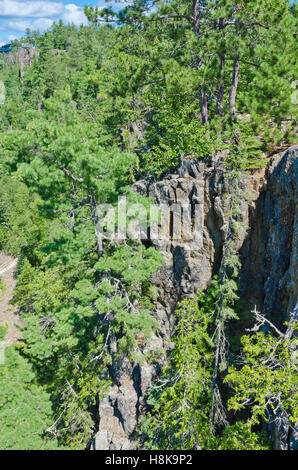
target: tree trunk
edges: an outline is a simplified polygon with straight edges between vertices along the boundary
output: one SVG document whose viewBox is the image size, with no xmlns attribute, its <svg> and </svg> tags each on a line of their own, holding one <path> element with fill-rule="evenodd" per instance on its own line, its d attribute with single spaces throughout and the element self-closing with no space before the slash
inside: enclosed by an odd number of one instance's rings
<svg viewBox="0 0 298 470">
<path fill-rule="evenodd" d="M 204 86 L 200 89 L 200 108 L 202 124 L 206 124 L 208 121 L 208 106 L 206 92 Z M 193 3 L 193 11 L 194 31 L 199 41 L 200 39 L 201 34 L 200 29 L 200 4 L 199 0 L 194 0 Z M 197 63 L 196 67 L 199 69 L 202 65 L 202 61 L 200 57 L 197 57 Z"/>
<path fill-rule="evenodd" d="M 236 98 L 239 80 L 239 74 L 240 64 L 238 56 L 234 61 L 233 70 L 233 74 L 229 98 L 229 102 L 231 117 L 234 119 L 236 116 Z"/>
<path fill-rule="evenodd" d="M 224 54 L 219 53 L 220 65 L 220 70 L 221 80 L 219 84 L 217 89 L 216 102 L 216 114 L 220 116 L 224 115 L 223 114 L 223 107 L 222 103 L 224 95 L 224 80 L 225 58 Z M 225 19 L 220 17 L 219 22 L 219 28 L 222 33 L 223 34 L 225 23 Z"/>
<path fill-rule="evenodd" d="M 200 39 L 200 9 L 199 0 L 194 0 L 193 3 L 193 11 L 194 27 L 194 31 L 198 39 Z"/>
<path fill-rule="evenodd" d="M 222 105 L 224 94 L 224 73 L 225 57 L 222 55 L 220 55 L 220 60 L 221 76 L 222 76 L 220 84 L 218 85 L 216 97 L 216 114 L 220 116 L 224 115 L 223 114 L 223 103 Z"/>
<path fill-rule="evenodd" d="M 202 124 L 206 124 L 208 121 L 208 109 L 207 98 L 206 93 L 204 85 L 200 90 L 200 104 L 201 116 Z"/>
<path fill-rule="evenodd" d="M 91 214 L 91 218 L 95 229 L 96 237 L 96 243 L 98 259 L 100 259 L 103 254 L 102 237 L 101 230 L 100 230 L 98 213 L 96 201 L 94 194 L 92 193 L 90 197 Z"/>
</svg>

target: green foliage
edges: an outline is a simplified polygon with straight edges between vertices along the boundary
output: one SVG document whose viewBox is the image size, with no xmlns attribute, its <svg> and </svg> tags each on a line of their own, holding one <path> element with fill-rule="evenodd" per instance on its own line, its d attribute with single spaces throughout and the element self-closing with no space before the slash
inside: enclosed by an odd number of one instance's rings
<svg viewBox="0 0 298 470">
<path fill-rule="evenodd" d="M 57 441 L 50 439 L 48 434 L 46 434 L 46 430 L 52 423 L 52 407 L 49 395 L 44 388 L 37 384 L 36 378 L 32 366 L 29 362 L 25 359 L 11 346 L 5 350 L 5 363 L 0 366 L 0 424 L 1 428 L 0 443 L 0 449 L 5 450 L 51 450 L 58 449 Z"/>
<path fill-rule="evenodd" d="M 221 426 L 217 429 L 213 427 L 212 406 L 213 402 L 212 391 L 212 382 L 216 345 L 213 340 L 216 326 L 214 313 L 220 296 L 220 287 L 216 279 L 205 293 L 199 292 L 196 300 L 184 300 L 176 312 L 178 322 L 175 331 L 175 348 L 171 354 L 168 365 L 164 368 L 162 376 L 151 388 L 147 400 L 152 410 L 143 419 L 138 429 L 139 434 L 148 449 L 173 449 L 244 450 L 268 450 L 271 446 L 264 433 L 254 430 L 253 425 L 260 422 L 255 420 L 239 421 L 232 425 Z M 246 381 L 242 388 L 236 387 L 237 393 L 229 401 L 230 408 L 236 410 L 234 403 L 245 398 L 244 390 L 248 385 Z M 237 371 L 232 368 L 225 381 L 233 380 L 239 384 L 242 380 Z M 256 397 L 264 391 L 263 384 L 259 383 L 251 387 Z M 257 401 L 254 407 L 258 408 L 259 403 Z M 290 387 L 291 380 L 286 384 Z"/>
<path fill-rule="evenodd" d="M 20 255 L 20 249 L 32 256 L 36 253 L 36 249 L 44 235 L 45 231 L 45 224 L 39 215 L 38 206 L 40 202 L 40 198 L 35 195 L 30 194 L 28 187 L 21 182 L 17 177 L 3 177 L 0 181 L 1 188 L 0 199 L 0 245 L 2 249 L 14 255 Z"/>
<path fill-rule="evenodd" d="M 19 305 L 24 322 L 22 353 L 34 364 L 39 381 L 44 382 L 54 404 L 55 424 L 51 429 L 53 436 L 71 448 L 85 448 L 91 441 L 94 430 L 95 403 L 106 392 L 110 382 L 108 367 L 113 359 L 110 353 L 110 336 L 115 337 L 118 353 L 140 353 L 136 338 L 141 331 L 147 339 L 158 327 L 151 314 L 152 305 L 148 279 L 163 262 L 161 256 L 152 248 L 141 248 L 138 241 L 131 241 L 130 247 L 105 240 L 103 248 L 103 256 L 98 259 L 94 206 L 98 203 L 116 204 L 120 192 L 128 195 L 129 205 L 144 199 L 129 194 L 127 188 L 131 165 L 136 165 L 137 155 L 121 152 L 114 146 L 107 148 L 103 146 L 102 135 L 97 125 L 86 123 L 72 101 L 70 87 L 66 86 L 44 101 L 43 115 L 36 114 L 24 130 L 2 133 L 1 138 L 1 168 L 4 175 L 2 179 L 4 191 L 1 195 L 1 239 L 3 248 L 22 256 L 18 268 L 18 281 L 15 293 L 15 302 Z"/>
<path fill-rule="evenodd" d="M 0 294 L 1 292 L 3 293 L 6 289 L 5 285 L 1 277 L 0 278 Z"/>
<path fill-rule="evenodd" d="M 175 338 L 175 348 L 171 356 L 169 365 L 165 369 L 161 378 L 161 382 L 151 389 L 149 396 L 148 403 L 154 406 L 153 414 L 146 417 L 139 432 L 147 432 L 149 436 L 146 446 L 152 449 L 191 449 L 203 447 L 210 437 L 209 422 L 210 404 L 211 400 L 210 391 L 213 357 L 213 343 L 208 333 L 208 327 L 212 319 L 212 315 L 206 315 L 204 309 L 200 309 L 196 301 L 188 300 L 183 302 L 176 313 L 178 320 Z"/>
<path fill-rule="evenodd" d="M 207 157 L 212 154 L 213 147 L 211 139 L 207 136 L 205 131 L 198 118 L 195 118 L 197 104 L 193 104 L 188 100 L 172 100 L 162 103 L 162 108 L 153 118 L 153 125 L 149 125 L 146 134 L 146 139 L 150 141 L 150 152 L 143 154 L 141 160 L 141 165 L 158 177 L 162 172 L 175 169 L 182 154 L 191 155 L 196 158 L 200 158 Z"/>
<path fill-rule="evenodd" d="M 133 348 L 137 346 L 136 336 L 140 331 L 148 340 L 152 332 L 158 330 L 158 325 L 155 319 L 150 315 L 150 310 L 153 306 L 150 301 L 150 292 L 144 282 L 164 263 L 161 255 L 152 248 L 145 249 L 144 247 L 135 250 L 127 246 L 122 246 L 112 254 L 104 256 L 96 263 L 95 268 L 99 273 L 105 273 L 105 277 L 98 287 L 99 296 L 96 301 L 96 304 L 99 314 L 109 313 L 111 320 L 110 327 L 110 331 L 116 334 L 121 333 L 121 338 L 118 342 L 118 353 L 125 352 L 129 353 Z"/>
<path fill-rule="evenodd" d="M 7 324 L 3 325 L 5 326 L 1 325 L 0 326 L 0 341 L 3 341 L 5 338 L 7 332 L 8 326 L 7 328 Z"/>
<path fill-rule="evenodd" d="M 191 152 L 202 156 L 216 146 L 215 142 L 231 145 L 233 154 L 233 134 L 240 129 L 242 142 L 238 150 L 243 152 L 239 157 L 238 168 L 254 168 L 263 165 L 263 154 L 286 143 L 294 142 L 297 113 L 293 99 L 292 85 L 295 80 L 297 62 L 295 56 L 295 12 L 287 0 L 276 0 L 269 5 L 263 0 L 244 2 L 227 1 L 185 2 L 178 0 L 159 0 L 154 3 L 154 11 L 150 11 L 150 1 L 136 0 L 116 10 L 86 7 L 86 15 L 93 24 L 99 24 L 103 19 L 122 26 L 116 31 L 119 38 L 107 70 L 100 70 L 100 76 L 116 86 L 100 95 L 106 100 L 112 99 L 116 111 L 122 115 L 126 124 L 128 115 L 131 122 L 137 119 L 145 124 L 143 143 L 138 141 L 138 151 L 143 157 L 143 164 L 146 170 L 158 175 L 177 163 L 177 159 L 190 144 Z M 208 114 L 204 115 L 200 100 L 200 94 L 205 97 Z M 239 64 L 239 82 L 234 80 L 235 63 Z M 236 98 L 234 107 L 231 101 L 231 94 L 234 90 Z M 210 124 L 202 126 L 197 124 L 202 118 Z M 98 86 L 103 81 L 94 75 L 93 79 Z M 115 62 L 120 66 L 119 75 L 115 74 Z M 211 135 L 213 141 L 210 149 L 209 141 Z M 235 167 L 234 156 L 230 164 Z M 138 27 L 142 24 L 142 34 Z"/>
<path fill-rule="evenodd" d="M 263 448 L 262 436 L 255 434 L 250 421 L 218 430 L 212 421 L 214 413 L 214 383 L 222 380 L 229 357 L 215 345 L 216 332 L 220 332 L 219 344 L 223 344 L 228 322 L 236 319 L 237 281 L 240 267 L 235 242 L 241 226 L 241 205 L 244 195 L 239 192 L 239 171 L 264 165 L 263 153 L 292 142 L 296 121 L 296 111 L 292 98 L 296 67 L 294 33 L 296 13 L 286 0 L 275 0 L 269 10 L 266 1 L 240 1 L 198 2 L 201 24 L 194 24 L 193 2 L 157 0 L 153 11 L 148 0 L 136 0 L 117 11 L 86 7 L 86 14 L 92 24 L 78 28 L 60 22 L 44 33 L 28 31 L 25 39 L 40 52 L 19 82 L 19 64 L 8 64 L 6 56 L 0 57 L 0 79 L 5 83 L 6 99 L 0 110 L 0 248 L 19 258 L 15 299 L 25 323 L 21 354 L 12 348 L 8 352 L 9 363 L 0 372 L 0 380 L 7 380 L 20 417 L 12 434 L 13 410 L 4 403 L 3 420 L 5 428 L 0 448 L 49 448 L 53 443 L 43 434 L 47 426 L 53 440 L 76 450 L 89 446 L 95 430 L 96 406 L 111 385 L 109 367 L 126 356 L 136 363 L 144 359 L 141 335 L 145 342 L 159 327 L 152 314 L 155 294 L 150 277 L 164 262 L 154 248 L 146 248 L 136 239 L 120 242 L 98 239 L 96 205 L 106 203 L 116 207 L 118 196 L 127 196 L 131 221 L 135 204 L 141 203 L 148 207 L 150 200 L 128 191 L 129 185 L 137 177 L 157 177 L 175 168 L 182 154 L 199 158 L 210 157 L 219 147 L 231 149 L 225 165 L 232 170 L 229 181 L 231 213 L 223 228 L 227 234 L 220 271 L 207 291 L 199 294 L 197 301 L 185 301 L 177 311 L 176 345 L 162 379 L 163 383 L 152 390 L 150 399 L 155 408 L 143 424 L 149 445 L 155 448 Z M 287 376 L 269 375 L 259 403 L 256 390 L 264 385 L 251 364 L 252 400 L 258 411 L 272 387 L 281 387 Z M 231 400 L 230 407 L 240 409 L 247 372 L 245 368 L 229 370 L 229 379 L 240 389 Z M 236 58 L 241 65 L 234 113 L 229 99 Z M 293 406 L 289 396 L 294 378 L 290 373 L 284 392 L 285 407 L 290 414 Z M 264 355 L 274 347 L 265 336 Z M 282 362 L 287 365 L 290 360 L 277 346 Z M 253 410 L 253 424 L 265 415 Z M 247 341 L 243 347 L 249 363 L 251 354 Z M 101 20 L 113 21 L 116 26 L 101 25 Z M 262 338 L 257 336 L 252 341 L 261 346 Z M 209 113 L 204 119 L 203 98 Z M 19 410 L 23 398 L 28 405 Z M 22 415 L 26 424 L 22 435 Z"/>
<path fill-rule="evenodd" d="M 292 339 L 277 338 L 267 333 L 259 332 L 251 336 L 242 336 L 243 362 L 243 366 L 239 369 L 234 366 L 229 367 L 229 372 L 225 379 L 226 382 L 230 382 L 233 386 L 235 393 L 229 401 L 229 408 L 236 411 L 249 406 L 250 414 L 249 424 L 251 425 L 260 423 L 263 418 L 266 422 L 272 413 L 276 417 L 280 407 L 285 411 L 293 423 L 297 422 L 297 402 L 298 398 L 297 391 L 297 361 L 296 357 L 297 339 Z"/>
<path fill-rule="evenodd" d="M 216 344 L 214 340 L 218 318 L 221 309 L 226 320 L 236 316 L 233 307 L 237 297 L 229 282 L 221 283 L 218 278 L 214 278 L 206 292 L 199 291 L 195 300 L 185 299 L 176 312 L 177 320 L 174 337 L 175 347 L 170 356 L 170 360 L 160 380 L 150 391 L 148 403 L 153 406 L 152 414 L 146 417 L 140 428 L 140 432 L 144 433 L 150 438 L 146 443 L 147 448 L 166 449 L 188 449 L 211 448 L 214 438 L 214 427 L 212 423 L 212 384 Z M 224 302 L 220 302 L 223 294 Z"/>
<path fill-rule="evenodd" d="M 228 168 L 232 170 L 244 170 L 258 168 L 267 165 L 267 160 L 263 157 L 263 153 L 261 149 L 262 144 L 253 133 L 254 132 L 246 122 L 240 122 L 237 127 L 235 124 L 232 129 L 230 151 L 225 163 Z"/>
<path fill-rule="evenodd" d="M 228 426 L 223 430 L 222 436 L 215 438 L 215 444 L 214 449 L 217 450 L 270 450 L 270 443 L 264 434 L 260 432 L 257 433 L 253 431 L 250 423 L 245 423 L 240 421 L 233 425 Z"/>
</svg>

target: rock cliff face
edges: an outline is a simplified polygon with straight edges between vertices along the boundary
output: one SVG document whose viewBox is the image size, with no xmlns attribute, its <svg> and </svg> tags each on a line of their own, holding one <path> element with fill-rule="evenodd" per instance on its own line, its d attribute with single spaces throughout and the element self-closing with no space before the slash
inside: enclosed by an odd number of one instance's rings
<svg viewBox="0 0 298 470">
<path fill-rule="evenodd" d="M 22 47 L 15 52 L 10 52 L 8 55 L 8 63 L 11 64 L 16 64 L 16 62 L 19 66 L 20 74 L 21 81 L 24 75 L 24 70 L 26 66 L 30 66 L 33 64 L 34 58 L 39 56 L 39 51 L 36 49 L 29 47 L 31 48 L 24 48 Z"/>
<path fill-rule="evenodd" d="M 270 161 L 265 173 L 265 184 L 256 202 L 255 207 L 251 208 L 249 220 L 251 230 L 241 250 L 243 267 L 242 276 L 245 297 L 265 315 L 272 320 L 280 327 L 294 311 L 297 306 L 297 294 L 298 290 L 297 275 L 297 269 L 298 215 L 297 210 L 298 146 L 288 149 L 285 153 L 274 156 Z"/>
<path fill-rule="evenodd" d="M 161 230 L 164 236 L 154 239 L 152 232 L 150 241 L 163 255 L 166 263 L 155 275 L 153 281 L 158 290 L 155 313 L 160 326 L 160 336 L 152 338 L 146 346 L 147 350 L 160 348 L 171 337 L 174 319 L 173 313 L 178 302 L 185 296 L 193 296 L 198 289 L 205 289 L 220 265 L 228 215 L 230 209 L 229 188 L 231 177 L 227 170 L 200 162 L 198 166 L 199 176 L 195 179 L 180 178 L 177 174 L 170 175 L 158 182 L 140 181 L 133 186 L 134 191 L 154 198 L 157 204 L 165 209 Z M 242 201 L 241 220 L 243 227 L 238 235 L 237 242 L 242 261 L 241 286 L 242 294 L 250 307 L 256 307 L 279 326 L 297 311 L 297 203 L 298 147 L 292 147 L 282 154 L 275 155 L 270 161 L 267 168 L 242 177 L 240 184 L 243 192 L 250 195 L 250 202 Z M 146 409 L 146 395 L 152 379 L 158 372 L 159 365 L 135 365 L 126 360 L 111 367 L 114 384 L 107 397 L 98 405 L 99 426 L 92 449 L 136 449 L 135 430 L 140 418 Z M 179 225 L 181 206 L 187 220 L 191 223 Z M 192 230 L 192 234 L 187 233 L 186 226 Z"/>
</svg>

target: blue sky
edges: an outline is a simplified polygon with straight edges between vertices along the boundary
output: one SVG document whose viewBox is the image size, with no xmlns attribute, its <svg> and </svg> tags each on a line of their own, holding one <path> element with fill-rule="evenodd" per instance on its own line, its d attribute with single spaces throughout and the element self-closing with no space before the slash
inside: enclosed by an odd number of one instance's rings
<svg viewBox="0 0 298 470">
<path fill-rule="evenodd" d="M 61 19 L 66 23 L 72 23 L 79 25 L 86 22 L 86 18 L 83 12 L 83 5 L 105 6 L 105 0 L 0 0 L 0 46 L 9 42 L 13 39 L 23 37 L 26 28 L 43 31 L 51 26 L 52 22 Z"/>
</svg>

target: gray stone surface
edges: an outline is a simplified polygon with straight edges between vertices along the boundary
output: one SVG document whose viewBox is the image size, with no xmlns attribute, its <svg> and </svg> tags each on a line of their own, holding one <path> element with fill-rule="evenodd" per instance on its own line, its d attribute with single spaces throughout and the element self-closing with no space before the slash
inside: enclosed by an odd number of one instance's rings
<svg viewBox="0 0 298 470">
<path fill-rule="evenodd" d="M 275 155 L 269 162 L 267 169 L 258 170 L 244 176 L 241 181 L 241 188 L 250 195 L 250 203 L 243 201 L 240 220 L 248 227 L 239 233 L 237 243 L 242 258 L 241 288 L 248 305 L 254 307 L 273 320 L 279 326 L 290 317 L 297 302 L 297 192 L 298 162 L 296 145 L 282 154 Z M 159 337 L 154 337 L 145 346 L 147 350 L 170 346 L 169 340 L 173 331 L 174 319 L 173 313 L 179 301 L 185 297 L 192 297 L 198 289 L 205 289 L 220 265 L 227 220 L 230 208 L 229 192 L 230 174 L 218 165 L 213 167 L 200 163 L 199 176 L 195 179 L 180 178 L 176 175 L 170 175 L 158 182 L 143 180 L 134 184 L 132 189 L 137 192 L 154 198 L 157 204 L 162 204 L 176 212 L 177 205 L 190 205 L 195 237 L 190 243 L 183 230 L 181 240 L 173 239 L 175 223 L 173 217 L 164 218 L 160 227 L 166 235 L 169 230 L 170 238 L 165 236 L 164 240 L 151 240 L 152 244 L 162 253 L 165 259 L 165 265 L 157 271 L 152 280 L 158 290 L 154 314 L 160 325 Z M 111 372 L 114 384 L 108 395 L 99 405 L 99 428 L 94 440 L 92 449 L 136 449 L 135 429 L 141 417 L 146 411 L 146 395 L 152 379 L 158 372 L 158 365 L 132 364 L 126 358 L 114 365 Z M 291 434 L 291 448 L 297 447 L 296 433 Z M 277 444 L 281 448 L 285 445 L 283 436 Z M 194 218 L 195 206 L 198 210 L 198 217 Z M 283 431 L 287 424 L 283 422 Z"/>
<path fill-rule="evenodd" d="M 16 52 L 14 51 L 9 53 L 8 56 L 8 63 L 13 64 L 19 63 L 20 73 L 20 77 L 21 81 L 24 75 L 24 70 L 26 66 L 30 66 L 33 64 L 34 58 L 39 56 L 39 54 L 40 54 L 38 50 L 30 47 L 31 48 L 26 48 L 20 47 Z"/>
</svg>

